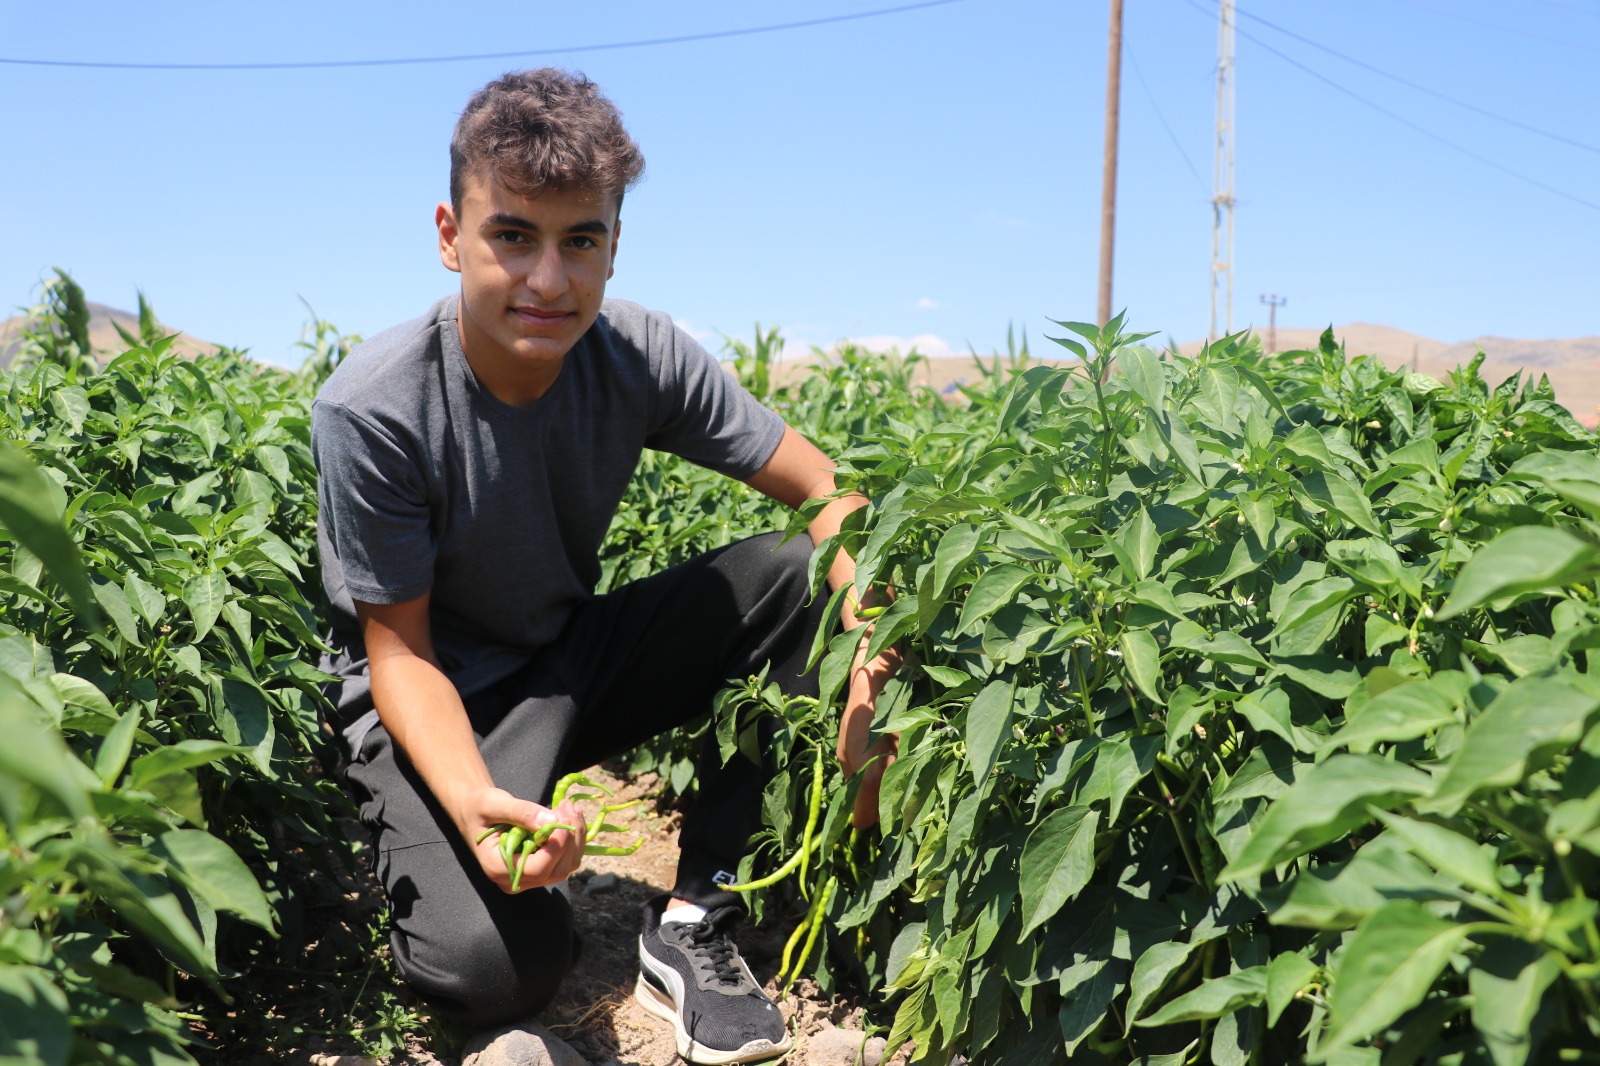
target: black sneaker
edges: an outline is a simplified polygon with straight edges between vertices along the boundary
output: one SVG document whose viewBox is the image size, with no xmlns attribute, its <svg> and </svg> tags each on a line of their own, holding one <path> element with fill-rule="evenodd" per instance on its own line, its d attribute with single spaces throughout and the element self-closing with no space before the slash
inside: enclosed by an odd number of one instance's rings
<svg viewBox="0 0 1600 1066">
<path fill-rule="evenodd" d="M 644 930 L 640 938 L 641 973 L 636 984 L 635 997 L 646 1010 L 673 1025 L 678 1055 L 690 1062 L 709 1066 L 772 1059 L 788 1051 L 792 1044 L 783 1017 L 752 976 L 726 931 L 742 915 L 738 907 L 722 907 L 694 923 L 660 921 L 668 897 L 661 895 L 644 906 Z"/>
</svg>

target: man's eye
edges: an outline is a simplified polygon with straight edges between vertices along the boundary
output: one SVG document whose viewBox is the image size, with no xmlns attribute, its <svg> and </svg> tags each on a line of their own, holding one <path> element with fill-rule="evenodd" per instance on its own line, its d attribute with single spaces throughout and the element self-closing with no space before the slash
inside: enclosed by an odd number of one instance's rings
<svg viewBox="0 0 1600 1066">
<path fill-rule="evenodd" d="M 516 244 L 524 243 L 526 239 L 526 235 L 517 230 L 506 230 L 496 233 L 495 238 L 503 243 Z"/>
<path fill-rule="evenodd" d="M 598 243 L 594 238 L 587 236 L 578 236 L 571 239 L 571 243 L 574 247 L 585 250 L 591 249 L 598 247 Z"/>
</svg>

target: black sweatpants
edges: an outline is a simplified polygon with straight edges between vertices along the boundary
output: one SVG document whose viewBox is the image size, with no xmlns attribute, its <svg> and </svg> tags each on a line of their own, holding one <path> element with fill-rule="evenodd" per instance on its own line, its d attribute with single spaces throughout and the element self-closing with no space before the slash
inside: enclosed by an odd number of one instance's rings
<svg viewBox="0 0 1600 1066">
<path fill-rule="evenodd" d="M 707 712 L 719 689 L 770 664 L 769 677 L 791 695 L 815 694 L 815 679 L 803 670 L 824 601 L 810 599 L 806 576 L 811 543 L 802 536 L 780 547 L 777 533 L 727 546 L 587 602 L 574 614 L 558 639 L 515 674 L 463 701 L 495 784 L 520 797 L 548 803 L 556 778 L 618 754 Z M 489 1026 L 534 1014 L 548 1003 L 573 962 L 573 925 L 564 885 L 506 894 L 490 881 L 412 766 L 380 725 L 369 732 L 346 774 L 374 842 L 376 869 L 391 904 L 393 953 L 401 976 L 445 1013 L 474 1025 Z M 674 894 L 712 907 L 729 901 L 712 880 L 719 871 L 734 871 L 760 821 L 760 794 L 771 771 L 737 755 L 723 767 L 714 738 L 709 738 L 699 762 L 699 797 L 680 830 L 681 855 Z"/>
</svg>

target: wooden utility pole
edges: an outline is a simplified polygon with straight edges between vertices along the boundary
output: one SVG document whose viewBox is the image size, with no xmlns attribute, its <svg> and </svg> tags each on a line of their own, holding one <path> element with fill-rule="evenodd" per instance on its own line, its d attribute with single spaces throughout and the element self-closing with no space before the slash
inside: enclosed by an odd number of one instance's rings
<svg viewBox="0 0 1600 1066">
<path fill-rule="evenodd" d="M 1267 343 L 1267 354 L 1271 354 L 1277 351 L 1277 346 L 1275 326 L 1275 313 L 1277 308 L 1286 304 L 1286 298 L 1275 294 L 1264 294 L 1260 297 L 1261 302 L 1269 306 L 1269 327 Z"/>
<path fill-rule="evenodd" d="M 1112 316 L 1112 284 L 1119 121 L 1120 75 L 1122 42 L 1123 0 L 1111 0 L 1106 111 L 1097 324 L 1104 325 Z"/>
</svg>

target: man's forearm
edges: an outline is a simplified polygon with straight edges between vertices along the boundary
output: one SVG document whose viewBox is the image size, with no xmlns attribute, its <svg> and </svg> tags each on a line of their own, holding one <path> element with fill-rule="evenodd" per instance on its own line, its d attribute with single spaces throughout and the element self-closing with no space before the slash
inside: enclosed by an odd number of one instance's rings
<svg viewBox="0 0 1600 1066">
<path fill-rule="evenodd" d="M 463 826 L 459 797 L 467 792 L 493 788 L 493 780 L 482 757 L 459 693 L 437 665 L 417 655 L 393 654 L 371 663 L 373 697 L 382 723 L 460 830 Z"/>
</svg>

